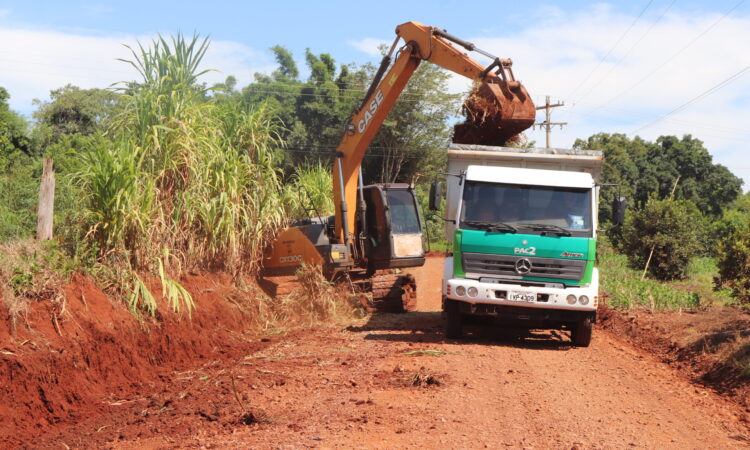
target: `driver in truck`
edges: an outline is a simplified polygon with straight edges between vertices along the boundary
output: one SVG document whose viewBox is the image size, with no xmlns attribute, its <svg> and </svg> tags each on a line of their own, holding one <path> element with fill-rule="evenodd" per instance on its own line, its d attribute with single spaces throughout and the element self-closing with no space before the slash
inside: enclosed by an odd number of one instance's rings
<svg viewBox="0 0 750 450">
<path fill-rule="evenodd" d="M 567 222 L 567 228 L 572 229 L 583 229 L 588 227 L 586 223 L 587 209 L 585 203 L 586 198 L 575 192 L 568 191 L 562 193 L 562 212 Z"/>
</svg>

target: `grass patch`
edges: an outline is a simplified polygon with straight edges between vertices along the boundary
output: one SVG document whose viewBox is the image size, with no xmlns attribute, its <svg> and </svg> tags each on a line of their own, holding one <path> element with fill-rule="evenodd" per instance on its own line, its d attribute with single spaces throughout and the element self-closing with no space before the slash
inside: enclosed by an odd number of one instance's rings
<svg viewBox="0 0 750 450">
<path fill-rule="evenodd" d="M 442 356 L 448 353 L 448 352 L 441 350 L 430 349 L 428 350 L 417 350 L 404 352 L 404 355 L 419 356 Z"/>
<path fill-rule="evenodd" d="M 607 304 L 618 309 L 628 309 L 634 306 L 644 306 L 654 309 L 667 309 L 671 310 L 696 308 L 702 305 L 701 294 L 693 290 L 680 289 L 678 286 L 649 279 L 642 280 L 640 271 L 630 268 L 626 256 L 612 253 L 599 254 L 600 283 L 604 291 L 608 296 Z"/>
<path fill-rule="evenodd" d="M 0 295 L 3 305 L 8 311 L 15 327 L 18 316 L 24 314 L 32 301 L 49 300 L 62 304 L 64 302 L 63 285 L 69 278 L 72 272 L 78 268 L 77 263 L 60 250 L 55 241 L 41 242 L 31 239 L 24 239 L 5 242 L 0 245 Z"/>
</svg>

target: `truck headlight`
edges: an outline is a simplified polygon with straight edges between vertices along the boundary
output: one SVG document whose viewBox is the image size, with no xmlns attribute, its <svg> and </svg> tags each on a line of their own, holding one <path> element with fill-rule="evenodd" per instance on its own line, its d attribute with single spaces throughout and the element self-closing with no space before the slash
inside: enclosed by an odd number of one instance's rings
<svg viewBox="0 0 750 450">
<path fill-rule="evenodd" d="M 589 298 L 585 295 L 581 295 L 578 300 L 581 305 L 587 305 L 589 302 Z"/>
<path fill-rule="evenodd" d="M 458 296 L 464 296 L 466 293 L 466 288 L 463 286 L 457 286 L 455 291 Z"/>
<path fill-rule="evenodd" d="M 469 287 L 467 291 L 470 298 L 471 297 L 476 297 L 478 294 L 478 290 L 477 288 L 472 286 L 473 287 Z"/>
<path fill-rule="evenodd" d="M 573 305 L 575 304 L 577 299 L 575 295 L 571 294 L 569 294 L 566 299 L 567 303 L 571 305 Z"/>
</svg>

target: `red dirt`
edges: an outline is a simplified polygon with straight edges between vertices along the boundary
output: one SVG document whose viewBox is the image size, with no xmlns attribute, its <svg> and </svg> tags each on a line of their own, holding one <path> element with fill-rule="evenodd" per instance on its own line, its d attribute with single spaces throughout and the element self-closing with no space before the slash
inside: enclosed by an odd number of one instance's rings
<svg viewBox="0 0 750 450">
<path fill-rule="evenodd" d="M 217 275 L 189 276 L 183 283 L 193 295 L 199 311 L 191 319 L 170 313 L 162 314 L 158 320 L 145 320 L 142 324 L 123 307 L 114 303 L 85 277 L 77 274 L 65 289 L 65 302 L 59 305 L 49 301 L 34 302 L 25 317 L 17 317 L 15 328 L 6 311 L 0 318 L 0 348 L 0 444 L 17 444 L 51 427 L 73 424 L 108 411 L 113 403 L 132 397 L 136 393 L 151 390 L 170 377 L 175 370 L 198 365 L 213 357 L 220 355 L 227 357 L 261 347 L 257 342 L 250 342 L 242 333 L 245 328 L 246 317 L 222 297 L 229 285 L 229 279 Z M 160 309 L 167 312 L 166 304 Z"/>
<path fill-rule="evenodd" d="M 459 448 L 495 447 L 530 448 L 745 448 L 749 445 L 748 412 L 713 392 L 690 382 L 684 375 L 616 333 L 597 328 L 591 348 L 572 348 L 566 333 L 474 330 L 474 335 L 460 341 L 444 340 L 441 327 L 440 292 L 443 258 L 428 258 L 426 266 L 412 271 L 417 279 L 419 312 L 375 315 L 346 328 L 334 326 L 301 331 L 260 342 L 233 331 L 242 329 L 243 316 L 224 300 L 229 291 L 206 292 L 207 286 L 220 286 L 227 280 L 202 276 L 189 281 L 191 292 L 204 292 L 192 321 L 165 318 L 160 330 L 152 324 L 146 337 L 125 311 L 97 302 L 104 320 L 83 319 L 84 303 L 69 299 L 67 310 L 84 329 L 102 329 L 101 339 L 82 342 L 100 335 L 80 333 L 76 342 L 72 317 L 65 320 L 61 339 L 43 314 L 33 323 L 62 353 L 21 345 L 20 330 L 12 336 L 15 354 L 23 368 L 38 360 L 33 379 L 7 378 L 10 355 L 1 354 L 3 389 L 12 383 L 17 394 L 37 405 L 30 411 L 3 390 L 2 404 L 12 400 L 14 406 L 2 410 L 4 442 L 39 448 L 302 448 L 400 447 Z M 85 354 L 97 364 L 59 365 L 51 371 L 60 382 L 52 383 L 43 376 L 42 353 L 50 360 L 70 359 L 88 345 L 103 352 Z M 37 414 L 50 417 L 34 386 L 56 393 L 53 410 L 64 418 L 59 425 L 22 423 Z M 136 384 L 131 377 L 105 373 L 126 371 L 148 380 Z M 157 368 L 143 351 L 162 357 L 162 368 Z M 68 389 L 80 397 L 65 400 L 60 392 Z M 217 320 L 216 314 L 228 314 L 229 322 Z M 68 380 L 85 386 L 63 388 Z"/>
<path fill-rule="evenodd" d="M 600 312 L 601 325 L 609 331 L 626 338 L 631 342 L 655 355 L 687 375 L 691 380 L 734 400 L 744 407 L 750 409 L 750 376 L 744 375 L 734 362 L 738 355 L 750 349 L 750 312 L 731 307 L 714 307 L 697 311 L 675 312 L 653 312 L 644 308 L 625 312 L 603 307 Z"/>
</svg>

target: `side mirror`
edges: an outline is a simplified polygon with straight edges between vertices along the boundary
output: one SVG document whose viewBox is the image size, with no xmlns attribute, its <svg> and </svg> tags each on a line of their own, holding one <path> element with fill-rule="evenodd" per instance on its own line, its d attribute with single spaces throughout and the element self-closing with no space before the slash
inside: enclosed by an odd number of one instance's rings
<svg viewBox="0 0 750 450">
<path fill-rule="evenodd" d="M 443 188 L 441 183 L 435 180 L 431 185 L 429 193 L 429 209 L 433 211 L 438 211 L 440 208 L 443 195 Z"/>
<path fill-rule="evenodd" d="M 618 196 L 614 200 L 612 204 L 612 222 L 614 226 L 619 226 L 623 224 L 625 220 L 626 210 L 626 198 Z"/>
</svg>

